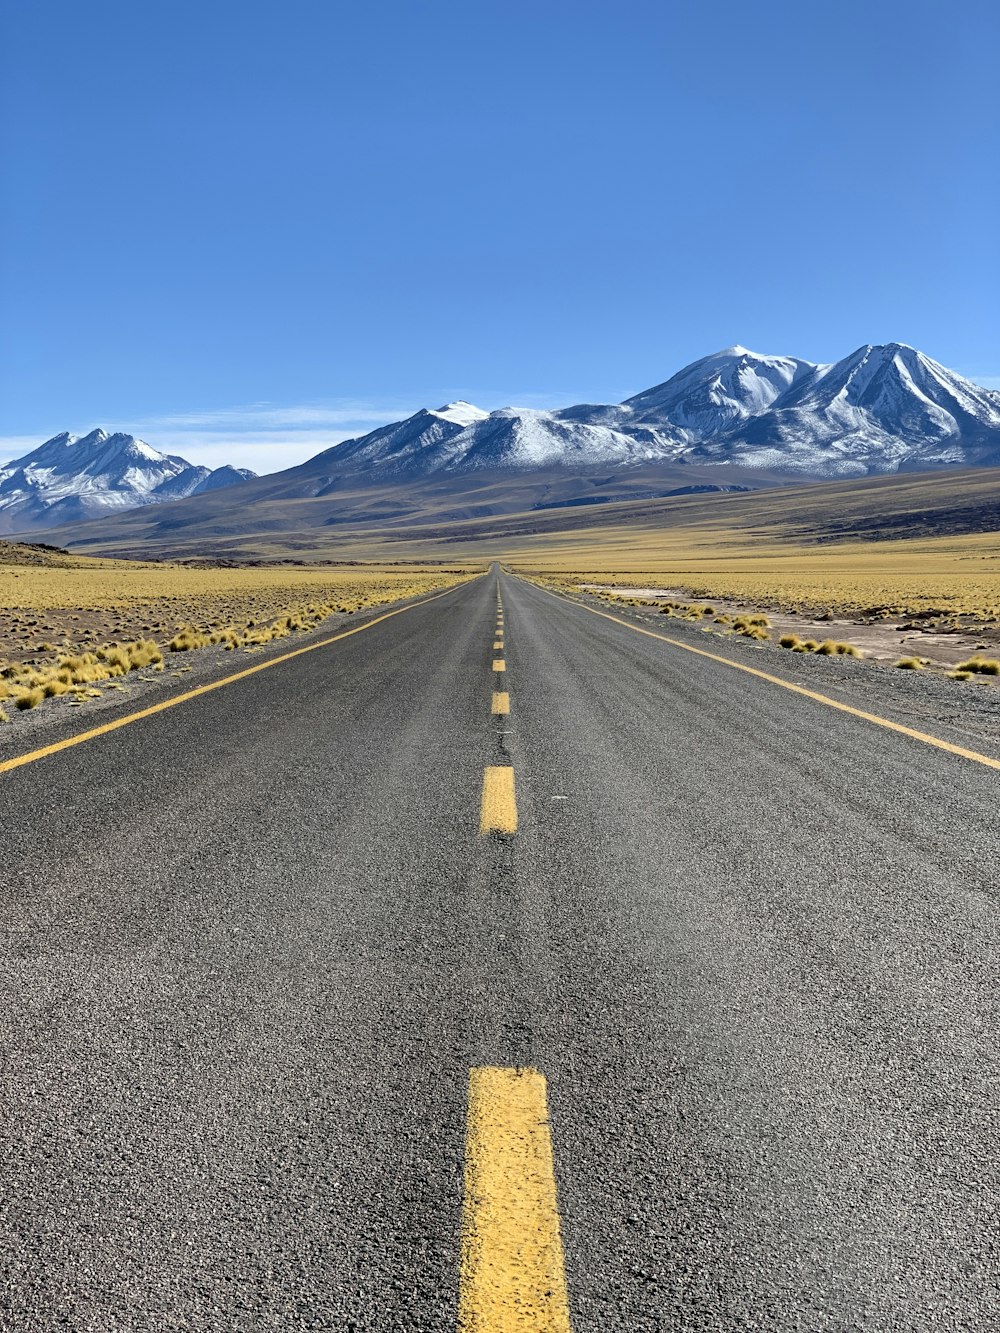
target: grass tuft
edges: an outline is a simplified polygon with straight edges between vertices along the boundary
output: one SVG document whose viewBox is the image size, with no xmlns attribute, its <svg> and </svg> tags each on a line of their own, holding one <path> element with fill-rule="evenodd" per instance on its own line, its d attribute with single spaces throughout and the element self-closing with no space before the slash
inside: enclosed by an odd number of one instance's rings
<svg viewBox="0 0 1000 1333">
<path fill-rule="evenodd" d="M 1000 660 L 985 658 L 977 654 L 965 662 L 959 664 L 956 670 L 970 673 L 995 676 L 1000 676 Z"/>
<path fill-rule="evenodd" d="M 862 654 L 855 646 L 844 642 L 826 639 L 815 650 L 817 655 L 826 656 L 848 656 L 860 658 Z"/>
<path fill-rule="evenodd" d="M 39 705 L 45 696 L 42 688 L 21 688 L 14 695 L 15 706 L 22 711 L 31 709 Z"/>
</svg>

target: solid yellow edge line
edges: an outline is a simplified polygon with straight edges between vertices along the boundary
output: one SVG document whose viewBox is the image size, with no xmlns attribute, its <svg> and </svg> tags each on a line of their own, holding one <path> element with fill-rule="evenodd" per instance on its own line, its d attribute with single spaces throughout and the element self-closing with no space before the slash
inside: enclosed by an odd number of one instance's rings
<svg viewBox="0 0 1000 1333">
<path fill-rule="evenodd" d="M 320 649 L 369 629 L 390 618 L 429 603 L 453 592 L 462 585 L 456 585 L 433 596 L 387 612 L 371 620 L 318 642 L 297 649 L 153 705 L 84 732 L 7 760 L 0 762 L 0 773 L 4 773 L 98 737 L 201 696 L 307 653 Z"/>
<path fill-rule="evenodd" d="M 665 635 L 632 624 L 618 617 L 577 602 L 570 604 L 641 634 L 657 639 L 688 652 L 732 668 L 834 709 L 952 754 L 1000 771 L 1000 761 L 975 751 L 964 748 L 929 734 L 854 707 L 771 674 L 682 642 Z M 559 600 L 569 600 L 540 587 L 542 592 Z"/>
<path fill-rule="evenodd" d="M 491 711 L 492 715 L 504 716 L 509 714 L 509 693 L 501 691 L 494 691 L 492 695 L 492 704 Z"/>
<path fill-rule="evenodd" d="M 484 771 L 481 802 L 480 834 L 494 833 L 516 833 L 518 823 L 513 766 L 488 766 Z"/>
<path fill-rule="evenodd" d="M 544 1076 L 533 1068 L 472 1068 L 469 1081 L 458 1325 L 462 1333 L 570 1333 L 571 1329 Z"/>
</svg>

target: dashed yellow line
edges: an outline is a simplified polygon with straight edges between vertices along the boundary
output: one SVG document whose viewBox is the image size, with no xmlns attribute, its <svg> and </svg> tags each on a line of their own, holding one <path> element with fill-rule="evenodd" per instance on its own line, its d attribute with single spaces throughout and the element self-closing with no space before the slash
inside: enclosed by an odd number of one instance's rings
<svg viewBox="0 0 1000 1333">
<path fill-rule="evenodd" d="M 492 695 L 492 702 L 491 713 L 495 716 L 505 716 L 509 714 L 510 705 L 509 701 L 510 697 L 508 692 L 502 692 L 494 691 Z"/>
<path fill-rule="evenodd" d="M 570 1322 L 544 1075 L 531 1068 L 472 1068 L 469 1083 L 458 1324 L 462 1333 L 570 1333 Z"/>
<path fill-rule="evenodd" d="M 492 666 L 493 672 L 505 672 L 506 669 L 505 660 L 498 658 L 493 660 Z"/>
<path fill-rule="evenodd" d="M 503 650 L 503 639 L 494 640 L 493 647 L 494 652 Z"/>
<path fill-rule="evenodd" d="M 513 833 L 517 831 L 518 821 L 515 794 L 514 771 L 512 766 L 488 766 L 484 771 L 481 804 L 480 833 Z"/>
<path fill-rule="evenodd" d="M 215 681 L 195 688 L 179 695 L 86 731 L 10 759 L 0 762 L 0 773 L 4 773 L 109 733 L 266 670 L 288 661 L 368 630 L 391 618 L 415 609 L 454 592 L 456 588 L 450 588 L 438 594 L 387 612 L 369 621 L 317 642 L 283 654 Z"/>
<path fill-rule="evenodd" d="M 752 676 L 825 706 L 910 738 L 925 744 L 1000 772 L 1000 760 L 954 744 L 943 739 L 857 708 L 764 671 L 749 666 L 628 622 L 618 617 L 580 603 L 571 603 L 581 609 L 638 633 Z M 562 601 L 567 600 L 544 589 L 539 590 Z"/>
</svg>

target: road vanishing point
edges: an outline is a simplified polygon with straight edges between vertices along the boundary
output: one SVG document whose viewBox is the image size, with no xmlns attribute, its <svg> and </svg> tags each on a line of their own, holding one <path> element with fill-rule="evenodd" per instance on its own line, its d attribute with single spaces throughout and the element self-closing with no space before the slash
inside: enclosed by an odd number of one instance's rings
<svg viewBox="0 0 1000 1333">
<path fill-rule="evenodd" d="M 496 570 L 160 704 L 0 763 L 3 1047 L 0 1329 L 24 1331 L 458 1330 L 467 1333 L 990 1330 L 1000 1328 L 1000 914 L 998 910 L 998 758 L 864 711 Z"/>
</svg>

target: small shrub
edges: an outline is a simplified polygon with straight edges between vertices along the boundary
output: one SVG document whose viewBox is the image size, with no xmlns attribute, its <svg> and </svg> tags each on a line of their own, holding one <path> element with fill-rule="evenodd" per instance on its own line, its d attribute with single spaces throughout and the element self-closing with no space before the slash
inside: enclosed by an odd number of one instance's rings
<svg viewBox="0 0 1000 1333">
<path fill-rule="evenodd" d="M 923 659 L 915 657 L 906 657 L 898 660 L 895 664 L 896 669 L 913 670 L 922 670 L 925 664 Z"/>
<path fill-rule="evenodd" d="M 168 647 L 171 652 L 181 652 L 197 650 L 207 645 L 210 641 L 209 637 L 190 627 L 183 627 L 170 641 Z"/>
<path fill-rule="evenodd" d="M 819 644 L 815 651 L 817 655 L 830 656 L 849 656 L 857 658 L 861 657 L 861 652 L 853 645 L 843 642 L 828 639 Z"/>
<path fill-rule="evenodd" d="M 947 673 L 949 679 L 960 681 L 966 681 L 973 678 L 973 672 L 960 669 L 956 669 Z"/>
<path fill-rule="evenodd" d="M 732 622 L 733 633 L 758 640 L 770 638 L 765 628 L 770 624 L 766 616 L 740 616 Z"/>
<path fill-rule="evenodd" d="M 155 641 L 141 639 L 129 645 L 127 650 L 131 669 L 140 669 L 154 665 L 163 661 L 163 654 Z"/>
<path fill-rule="evenodd" d="M 964 672 L 987 675 L 1000 676 L 1000 660 L 988 659 L 976 654 L 965 662 L 958 665 L 957 670 Z"/>
<path fill-rule="evenodd" d="M 779 646 L 786 649 L 796 649 L 802 642 L 798 636 L 792 632 L 781 636 L 779 639 Z"/>
<path fill-rule="evenodd" d="M 109 675 L 116 676 L 125 674 L 131 668 L 131 661 L 128 649 L 115 644 L 101 648 L 98 652 L 98 657 L 106 665 Z"/>
</svg>

